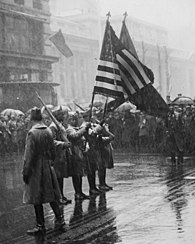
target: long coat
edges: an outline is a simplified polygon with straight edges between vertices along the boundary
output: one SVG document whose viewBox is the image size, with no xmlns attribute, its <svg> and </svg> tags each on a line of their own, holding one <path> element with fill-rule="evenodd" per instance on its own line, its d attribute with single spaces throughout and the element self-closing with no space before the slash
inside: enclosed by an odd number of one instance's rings
<svg viewBox="0 0 195 244">
<path fill-rule="evenodd" d="M 52 133 L 50 129 L 42 123 L 37 123 L 29 131 L 26 139 L 26 143 L 24 155 L 23 174 L 29 176 L 29 183 L 25 185 L 23 198 L 23 202 L 25 203 L 37 205 L 38 204 L 53 202 L 61 197 L 57 180 L 56 176 L 51 164 L 55 157 L 55 147 L 54 142 L 52 137 Z"/>
<path fill-rule="evenodd" d="M 180 114 L 176 112 L 172 113 L 169 113 L 167 117 L 166 124 L 168 130 L 168 134 L 166 144 L 167 144 L 167 148 L 170 152 L 174 152 L 176 153 L 179 151 L 183 151 L 184 147 L 184 131 L 183 122 Z"/>
<path fill-rule="evenodd" d="M 114 167 L 113 154 L 113 149 L 111 144 L 112 138 L 108 136 L 104 136 L 99 138 L 100 148 L 102 163 L 102 167 L 105 168 L 110 169 Z"/>
<path fill-rule="evenodd" d="M 92 133 L 88 133 L 88 134 L 86 137 L 87 141 L 89 145 L 89 148 L 87 152 L 87 157 L 89 164 L 88 163 L 90 172 L 91 171 L 94 171 L 106 168 L 110 169 L 114 167 L 113 161 L 113 157 L 112 150 L 111 141 L 113 140 L 110 136 L 106 136 L 100 135 L 93 133 L 96 129 L 95 130 L 96 125 L 94 125 L 94 127 L 88 131 Z"/>
<path fill-rule="evenodd" d="M 55 124 L 52 122 L 49 127 L 51 129 L 55 145 L 56 151 L 56 156 L 54 162 L 54 168 L 58 179 L 59 178 L 68 178 L 70 175 L 70 167 L 69 152 L 62 147 L 63 143 L 60 133 Z"/>
<path fill-rule="evenodd" d="M 72 176 L 75 175 L 83 176 L 87 174 L 87 163 L 86 158 L 83 152 L 84 152 L 85 148 L 85 141 L 84 134 L 86 133 L 86 129 L 85 127 L 83 128 L 72 127 L 70 124 L 66 130 L 68 139 L 71 143 L 71 148 L 72 152 L 71 161 L 71 174 Z"/>
</svg>

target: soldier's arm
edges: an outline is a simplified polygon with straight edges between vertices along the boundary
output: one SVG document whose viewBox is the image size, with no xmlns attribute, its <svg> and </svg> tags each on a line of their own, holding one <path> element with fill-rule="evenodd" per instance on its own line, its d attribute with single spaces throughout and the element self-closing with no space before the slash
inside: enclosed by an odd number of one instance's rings
<svg viewBox="0 0 195 244">
<path fill-rule="evenodd" d="M 76 130 L 73 128 L 68 127 L 66 130 L 67 136 L 67 138 L 71 141 L 77 140 L 79 139 L 87 132 L 86 127 L 83 127 L 77 130 Z"/>
</svg>

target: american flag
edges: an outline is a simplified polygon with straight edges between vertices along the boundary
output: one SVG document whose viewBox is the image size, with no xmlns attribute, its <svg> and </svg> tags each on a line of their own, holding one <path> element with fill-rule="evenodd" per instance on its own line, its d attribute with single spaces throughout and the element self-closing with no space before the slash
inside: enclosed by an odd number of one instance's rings
<svg viewBox="0 0 195 244">
<path fill-rule="evenodd" d="M 129 100 L 137 106 L 137 108 L 146 112 L 149 114 L 160 117 L 166 117 L 168 111 L 168 107 L 166 103 L 157 90 L 153 87 L 154 77 L 153 71 L 139 61 L 137 53 L 129 33 L 124 20 L 123 20 L 123 24 L 121 29 L 120 38 L 121 43 L 118 43 L 118 51 L 116 56 L 119 66 L 121 77 L 124 83 L 125 89 L 128 94 Z"/>
<path fill-rule="evenodd" d="M 123 98 L 124 96 L 124 90 L 121 78 L 120 73 L 119 67 L 116 58 L 116 53 L 112 42 L 113 32 L 114 32 L 108 20 L 107 20 L 102 47 L 99 64 L 97 70 L 96 80 L 94 88 L 94 94 L 99 94 L 115 98 L 119 98 L 117 97 Z"/>
<path fill-rule="evenodd" d="M 101 53 L 100 57 L 100 61 L 98 67 L 98 72 L 96 78 L 96 82 L 94 88 L 94 94 L 100 94 L 111 97 L 115 98 L 116 106 L 111 106 L 115 108 L 122 103 L 125 99 L 125 95 L 127 94 L 130 101 L 136 105 L 139 109 L 147 112 L 156 116 L 166 116 L 168 109 L 167 105 L 163 99 L 160 95 L 152 85 L 154 78 L 153 72 L 147 67 L 139 61 L 134 47 L 134 51 L 128 50 L 128 47 L 120 41 L 122 40 L 128 40 L 128 36 L 120 40 L 116 35 L 112 27 L 108 21 L 107 21 Z M 131 47 L 133 44 L 131 40 Z M 122 34 L 125 35 L 125 32 Z"/>
<path fill-rule="evenodd" d="M 115 34 L 115 33 L 108 20 L 107 23 L 100 57 L 100 61 L 98 66 L 98 70 L 96 78 L 96 83 L 94 87 L 94 93 L 110 96 L 115 98 L 120 97 L 124 97 L 124 92 L 131 96 L 137 92 L 145 86 L 151 83 L 151 81 L 145 72 L 143 66 L 140 62 L 122 43 Z"/>
</svg>

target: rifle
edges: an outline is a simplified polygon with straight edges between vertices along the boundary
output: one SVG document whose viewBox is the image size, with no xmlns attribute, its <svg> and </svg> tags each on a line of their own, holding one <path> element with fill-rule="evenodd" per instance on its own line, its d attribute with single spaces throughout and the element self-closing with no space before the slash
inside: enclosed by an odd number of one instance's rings
<svg viewBox="0 0 195 244">
<path fill-rule="evenodd" d="M 36 93 L 37 97 L 41 103 L 45 108 L 45 109 L 47 112 L 49 116 L 56 126 L 60 133 L 61 137 L 63 141 L 68 143 L 69 141 L 66 135 L 66 131 L 62 124 L 55 118 L 51 112 L 47 107 L 45 103 L 44 103 L 42 99 L 36 91 Z M 72 154 L 70 147 L 69 150 L 68 148 L 70 154 Z"/>
</svg>

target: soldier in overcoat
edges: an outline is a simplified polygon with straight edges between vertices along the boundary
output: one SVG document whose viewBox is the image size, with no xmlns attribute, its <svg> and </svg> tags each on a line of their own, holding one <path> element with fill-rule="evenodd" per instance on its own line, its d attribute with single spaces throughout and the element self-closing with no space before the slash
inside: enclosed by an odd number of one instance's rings
<svg viewBox="0 0 195 244">
<path fill-rule="evenodd" d="M 114 139 L 115 138 L 113 134 L 109 131 L 108 124 L 103 124 L 103 129 L 102 134 L 98 136 L 100 150 L 101 156 L 102 164 L 99 168 L 98 171 L 99 185 L 99 189 L 104 191 L 108 191 L 113 189 L 111 186 L 107 185 L 106 180 L 106 169 L 111 169 L 114 167 L 113 154 L 113 149 L 111 143 Z"/>
<path fill-rule="evenodd" d="M 61 133 L 57 127 L 54 122 L 52 122 L 49 127 L 51 129 L 53 137 L 56 147 L 56 156 L 54 162 L 54 168 L 57 176 L 58 182 L 62 196 L 62 201 L 61 203 L 66 205 L 67 204 L 71 203 L 71 200 L 66 198 L 64 195 L 64 178 L 68 178 L 70 175 L 70 161 L 68 148 L 70 147 L 70 144 L 63 142 Z M 54 117 L 58 120 L 58 122 L 63 124 L 64 125 L 68 119 L 68 110 L 60 108 L 59 110 L 53 111 L 53 113 Z"/>
<path fill-rule="evenodd" d="M 170 109 L 166 119 L 165 124 L 167 128 L 167 145 L 169 148 L 171 156 L 171 160 L 172 162 L 176 162 L 176 155 L 178 159 L 178 163 L 182 163 L 183 161 L 184 141 L 184 128 L 181 113 L 181 112 L 176 112 L 174 106 L 170 105 Z"/>
<path fill-rule="evenodd" d="M 88 178 L 90 189 L 89 193 L 91 194 L 89 195 L 96 195 L 100 193 L 100 191 L 107 191 L 112 189 L 112 187 L 108 186 L 106 183 L 106 168 L 110 169 L 114 167 L 113 160 L 111 141 L 113 141 L 114 137 L 114 135 L 109 131 L 108 126 L 105 122 L 104 120 L 100 121 L 99 122 L 96 116 L 97 115 L 93 115 L 91 119 L 92 122 L 87 134 L 85 136 L 87 141 L 88 147 L 87 153 L 88 167 Z M 96 184 L 96 171 L 98 171 L 99 183 L 99 189 L 97 189 Z M 86 113 L 84 118 L 88 121 L 90 119 L 86 117 L 87 113 Z"/>
<path fill-rule="evenodd" d="M 73 185 L 75 192 L 75 200 L 80 200 L 89 199 L 89 196 L 85 195 L 82 191 L 82 177 L 87 174 L 87 162 L 84 154 L 86 142 L 84 135 L 86 134 L 90 126 L 90 123 L 86 123 L 85 127 L 79 128 L 78 125 L 78 114 L 73 112 L 69 114 L 69 124 L 67 129 L 66 130 L 68 140 L 71 142 L 71 149 L 72 153 L 71 160 L 71 172 Z"/>
<path fill-rule="evenodd" d="M 100 126 L 94 126 L 94 123 L 91 123 L 91 127 L 89 128 L 87 133 L 85 135 L 86 142 L 85 151 L 85 155 L 87 163 L 87 175 L 89 186 L 89 195 L 91 196 L 98 195 L 102 192 L 96 187 L 96 172 L 99 168 L 100 167 L 98 166 L 102 164 L 101 155 L 99 148 L 99 144 L 97 138 L 98 133 L 104 129 Z M 86 111 L 79 114 L 79 124 L 81 128 L 85 126 L 89 121 L 89 111 Z"/>
<path fill-rule="evenodd" d="M 39 233 L 45 233 L 44 217 L 43 206 L 44 203 L 49 203 L 54 212 L 56 219 L 56 227 L 61 227 L 65 224 L 63 215 L 61 211 L 57 202 L 61 197 L 61 196 L 55 172 L 52 167 L 52 162 L 55 157 L 55 147 L 53 139 L 51 130 L 47 126 L 42 123 L 42 119 L 41 110 L 35 107 L 31 111 L 31 121 L 33 126 L 29 131 L 27 135 L 24 156 L 24 161 L 22 174 L 25 185 L 24 188 L 23 202 L 26 204 L 32 204 L 34 207 L 36 218 L 37 225 L 34 229 L 27 231 L 27 234 L 32 235 Z"/>
</svg>

